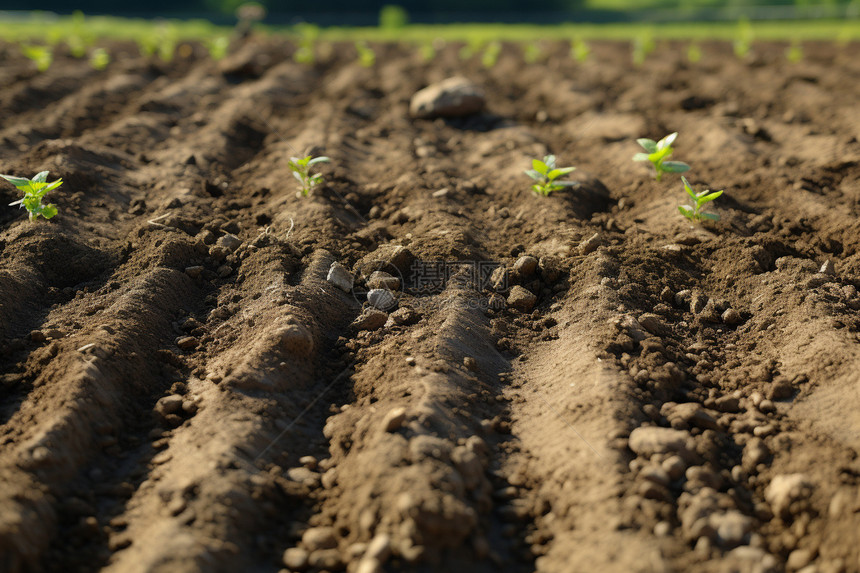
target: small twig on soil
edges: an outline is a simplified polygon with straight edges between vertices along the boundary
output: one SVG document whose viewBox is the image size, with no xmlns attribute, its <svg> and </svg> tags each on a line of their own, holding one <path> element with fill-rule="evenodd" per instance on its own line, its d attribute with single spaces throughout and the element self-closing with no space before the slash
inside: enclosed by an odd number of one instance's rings
<svg viewBox="0 0 860 573">
<path fill-rule="evenodd" d="M 290 221 L 291 225 L 287 232 L 286 233 L 284 240 L 285 242 L 289 240 L 290 235 L 294 227 L 294 222 L 293 218 L 290 218 Z"/>
<path fill-rule="evenodd" d="M 77 349 L 78 352 L 82 352 L 86 350 L 95 346 L 95 343 L 89 343 L 82 346 Z"/>
<path fill-rule="evenodd" d="M 167 213 L 154 218 L 147 221 L 148 224 L 153 225 L 159 227 L 169 228 L 169 226 L 156 222 L 158 221 L 166 218 L 170 216 L 170 213 Z"/>
</svg>

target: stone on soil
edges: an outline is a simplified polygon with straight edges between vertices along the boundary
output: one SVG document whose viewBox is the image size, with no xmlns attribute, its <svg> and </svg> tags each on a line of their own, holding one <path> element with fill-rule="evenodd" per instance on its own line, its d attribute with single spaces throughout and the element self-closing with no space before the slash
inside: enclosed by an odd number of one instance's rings
<svg viewBox="0 0 860 573">
<path fill-rule="evenodd" d="M 360 331 L 367 330 L 376 330 L 384 326 L 387 320 L 388 316 L 386 313 L 376 309 L 370 308 L 364 311 L 352 324 L 352 327 L 356 330 Z"/>
<path fill-rule="evenodd" d="M 414 94 L 410 103 L 410 113 L 413 117 L 427 119 L 442 117 L 459 117 L 481 112 L 485 106 L 485 97 L 482 89 L 468 79 L 461 77 L 453 77 L 430 85 Z"/>
<path fill-rule="evenodd" d="M 327 276 L 327 281 L 333 284 L 345 292 L 350 292 L 353 287 L 353 276 L 343 265 L 337 262 L 333 262 L 329 269 Z"/>
<path fill-rule="evenodd" d="M 537 297 L 532 293 L 526 289 L 518 285 L 511 288 L 510 293 L 507 299 L 507 305 L 523 312 L 530 312 L 534 307 L 537 301 Z"/>
</svg>

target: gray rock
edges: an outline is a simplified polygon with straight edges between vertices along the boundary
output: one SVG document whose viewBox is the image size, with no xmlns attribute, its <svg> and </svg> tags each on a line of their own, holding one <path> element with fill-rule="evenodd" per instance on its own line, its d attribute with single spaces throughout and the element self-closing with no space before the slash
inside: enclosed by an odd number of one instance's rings
<svg viewBox="0 0 860 573">
<path fill-rule="evenodd" d="M 646 313 L 641 315 L 638 319 L 639 324 L 646 330 L 652 334 L 659 336 L 665 335 L 669 329 L 658 315 L 651 313 Z"/>
<path fill-rule="evenodd" d="M 359 331 L 366 330 L 376 330 L 384 326 L 387 320 L 388 316 L 386 313 L 376 309 L 366 309 L 351 325 L 354 329 Z"/>
<path fill-rule="evenodd" d="M 327 281 L 333 284 L 337 287 L 345 292 L 349 292 L 353 289 L 354 280 L 352 275 L 343 265 L 338 262 L 333 262 L 329 269 L 327 276 Z"/>
<path fill-rule="evenodd" d="M 399 278 L 394 276 L 389 273 L 382 271 L 374 271 L 367 280 L 367 284 L 370 289 L 381 289 L 395 291 L 400 290 L 401 282 Z"/>
<path fill-rule="evenodd" d="M 367 301 L 372 307 L 383 311 L 387 311 L 392 309 L 396 306 L 397 302 L 396 297 L 391 290 L 380 288 L 373 288 L 367 292 Z"/>
<path fill-rule="evenodd" d="M 390 313 L 388 322 L 392 325 L 397 325 L 401 326 L 410 325 L 420 320 L 420 316 L 412 307 L 404 306 Z"/>
<path fill-rule="evenodd" d="M 733 308 L 729 308 L 722 313 L 721 319 L 724 324 L 731 326 L 735 326 L 741 323 L 743 320 L 740 314 Z"/>
<path fill-rule="evenodd" d="M 533 309 L 537 302 L 537 297 L 532 293 L 526 289 L 518 285 L 511 288 L 507 301 L 507 305 L 523 312 L 529 312 Z"/>
<path fill-rule="evenodd" d="M 517 272 L 520 277 L 529 277 L 534 274 L 538 266 L 538 261 L 535 257 L 529 256 L 521 256 L 514 264 L 513 269 Z"/>
<path fill-rule="evenodd" d="M 185 268 L 185 273 L 190 277 L 195 279 L 200 277 L 202 273 L 205 269 L 203 266 L 190 266 Z"/>
<path fill-rule="evenodd" d="M 183 397 L 179 395 L 171 395 L 159 399 L 155 407 L 156 412 L 162 415 L 175 414 L 179 413 L 181 410 L 183 401 Z"/>
<path fill-rule="evenodd" d="M 602 235 L 598 232 L 593 235 L 587 239 L 583 240 L 579 245 L 579 252 L 583 255 L 587 255 L 596 250 L 603 242 Z"/>
<path fill-rule="evenodd" d="M 216 246 L 222 247 L 226 249 L 231 252 L 235 251 L 237 249 L 241 246 L 242 242 L 239 238 L 232 234 L 228 233 L 218 238 L 216 242 Z"/>
<path fill-rule="evenodd" d="M 483 90 L 467 79 L 462 77 L 452 77 L 429 86 L 415 93 L 410 101 L 410 113 L 413 117 L 427 119 L 442 117 L 459 117 L 474 114 L 483 110 L 486 102 Z"/>
</svg>

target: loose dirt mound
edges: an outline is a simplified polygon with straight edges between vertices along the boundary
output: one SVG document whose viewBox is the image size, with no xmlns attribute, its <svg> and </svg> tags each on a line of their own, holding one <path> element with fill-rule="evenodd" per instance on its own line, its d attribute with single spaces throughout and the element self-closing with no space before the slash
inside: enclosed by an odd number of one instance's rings
<svg viewBox="0 0 860 573">
<path fill-rule="evenodd" d="M 84 62 L 64 58 L 40 76 L 9 47 L 1 76 L 0 172 L 28 176 L 45 169 L 67 181 L 53 196 L 61 214 L 49 222 L 30 223 L 13 207 L 0 211 L 0 568 L 4 571 L 471 571 L 860 571 L 860 339 L 860 152 L 857 104 L 860 46 L 807 45 L 804 63 L 787 64 L 783 45 L 761 45 L 742 63 L 725 44 L 703 45 L 703 61 L 689 65 L 684 46 L 664 45 L 637 69 L 626 44 L 595 44 L 590 62 L 574 63 L 564 45 L 551 46 L 543 62 L 525 67 L 517 47 L 507 45 L 493 70 L 458 60 L 458 46 L 448 46 L 429 64 L 407 47 L 378 47 L 376 68 L 360 68 L 351 45 L 334 47 L 313 68 L 292 62 L 290 45 L 276 42 L 248 44 L 219 67 L 200 54 L 168 66 L 149 64 L 121 45 L 109 71 L 95 72 Z M 676 212 L 685 197 L 677 175 L 654 181 L 643 164 L 631 162 L 638 136 L 657 138 L 679 130 L 675 159 L 690 162 L 692 184 L 727 191 L 714 205 L 722 221 L 693 229 Z M 487 93 L 486 111 L 462 119 L 410 120 L 409 97 L 429 84 L 457 74 L 471 79 Z M 550 151 L 577 168 L 576 187 L 544 198 L 534 195 L 522 170 Z M 325 187 L 299 198 L 286 163 L 297 150 L 329 155 Z M 391 312 L 363 310 L 371 271 L 384 270 L 400 281 Z M 349 293 L 325 279 L 334 261 L 356 275 Z M 16 200 L 14 189 L 3 184 L 2 200 Z"/>
</svg>

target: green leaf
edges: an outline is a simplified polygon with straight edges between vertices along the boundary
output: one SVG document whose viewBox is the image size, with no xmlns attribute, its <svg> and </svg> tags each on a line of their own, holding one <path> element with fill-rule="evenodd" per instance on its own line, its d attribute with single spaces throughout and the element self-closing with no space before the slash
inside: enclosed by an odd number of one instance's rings
<svg viewBox="0 0 860 573">
<path fill-rule="evenodd" d="M 543 160 L 549 170 L 554 169 L 556 164 L 556 156 L 554 155 L 546 155 Z"/>
<path fill-rule="evenodd" d="M 325 163 L 330 162 L 330 158 L 324 156 L 320 156 L 312 159 L 307 163 L 308 166 L 313 165 L 317 163 Z"/>
<path fill-rule="evenodd" d="M 648 161 L 651 159 L 650 158 L 649 154 L 645 153 L 636 153 L 633 157 L 634 162 L 635 161 Z"/>
<path fill-rule="evenodd" d="M 687 192 L 694 200 L 698 201 L 698 197 L 684 176 L 681 177 L 686 193 Z"/>
<path fill-rule="evenodd" d="M 654 140 L 646 138 L 637 139 L 637 143 L 642 147 L 649 153 L 655 153 L 657 150 L 657 144 Z M 640 155 L 645 155 L 643 154 L 637 154 Z"/>
<path fill-rule="evenodd" d="M 48 175 L 50 173 L 47 171 L 43 171 L 38 173 L 33 177 L 32 181 L 41 183 L 45 183 Z"/>
<path fill-rule="evenodd" d="M 296 179 L 301 183 L 304 184 L 304 181 L 302 175 L 296 171 L 293 171 L 293 174 Z"/>
<path fill-rule="evenodd" d="M 31 180 L 24 178 L 6 175 L 0 175 L 3 178 L 12 184 L 17 188 L 20 189 L 29 185 Z"/>
<path fill-rule="evenodd" d="M 677 161 L 664 161 L 662 165 L 663 170 L 670 173 L 682 173 L 690 170 L 690 166 L 685 163 Z"/>
<path fill-rule="evenodd" d="M 683 215 L 688 218 L 692 219 L 694 217 L 694 213 L 693 209 L 687 206 L 679 206 L 678 208 L 682 215 Z"/>
<path fill-rule="evenodd" d="M 63 181 L 62 179 L 58 179 L 57 181 L 51 182 L 45 190 L 45 193 L 52 190 L 57 188 L 61 185 L 62 185 Z"/>
<path fill-rule="evenodd" d="M 577 185 L 577 183 L 573 181 L 557 181 L 553 183 L 553 184 L 558 186 L 562 188 L 572 187 Z"/>
<path fill-rule="evenodd" d="M 703 218 L 710 220 L 717 221 L 721 218 L 718 214 L 708 213 L 700 213 L 700 217 Z"/>
<path fill-rule="evenodd" d="M 560 176 L 570 173 L 576 169 L 575 167 L 568 167 L 564 168 L 557 168 L 549 172 L 546 176 L 551 180 L 553 180 Z"/>
<path fill-rule="evenodd" d="M 534 170 L 528 170 L 523 172 L 525 173 L 525 174 L 537 181 L 543 181 L 544 177 L 538 172 Z"/>
<path fill-rule="evenodd" d="M 658 150 L 662 150 L 671 147 L 678 135 L 678 132 L 674 132 L 661 139 L 657 144 Z"/>
<path fill-rule="evenodd" d="M 532 162 L 533 169 L 540 174 L 546 176 L 549 169 L 548 166 L 548 160 L 546 163 L 536 159 L 535 158 Z M 548 156 L 545 160 L 550 157 L 552 156 Z"/>
<path fill-rule="evenodd" d="M 709 194 L 700 196 L 697 200 L 699 205 L 701 205 L 707 202 L 714 200 L 723 194 L 723 190 L 715 192 Z M 704 191 L 703 193 L 708 193 L 708 191 Z"/>
<path fill-rule="evenodd" d="M 53 204 L 49 204 L 42 207 L 40 214 L 47 219 L 54 217 L 58 212 L 57 207 Z"/>
</svg>

